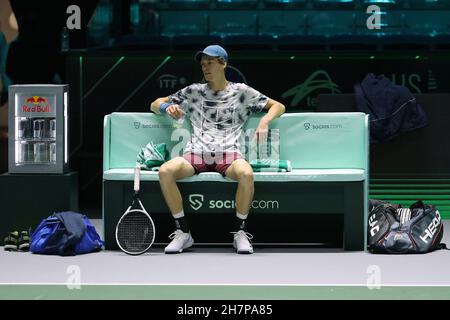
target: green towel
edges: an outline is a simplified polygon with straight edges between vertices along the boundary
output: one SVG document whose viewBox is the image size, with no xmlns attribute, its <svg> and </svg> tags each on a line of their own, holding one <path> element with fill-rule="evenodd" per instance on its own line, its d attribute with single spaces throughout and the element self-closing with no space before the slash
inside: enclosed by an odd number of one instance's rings
<svg viewBox="0 0 450 320">
<path fill-rule="evenodd" d="M 145 170 L 158 171 L 160 166 L 169 159 L 169 154 L 166 143 L 154 144 L 152 140 L 143 148 L 142 148 L 137 156 L 136 165 L 141 167 L 141 169 Z"/>
<path fill-rule="evenodd" d="M 290 160 L 286 160 L 266 159 L 256 159 L 249 162 L 254 172 L 288 172 L 292 171 L 291 162 Z"/>
</svg>

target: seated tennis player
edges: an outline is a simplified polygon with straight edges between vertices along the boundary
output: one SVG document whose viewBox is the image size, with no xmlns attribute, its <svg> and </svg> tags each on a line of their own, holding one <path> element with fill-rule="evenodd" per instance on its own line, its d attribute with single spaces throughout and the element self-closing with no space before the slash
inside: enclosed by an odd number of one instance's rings
<svg viewBox="0 0 450 320">
<path fill-rule="evenodd" d="M 251 242 L 253 236 L 246 231 L 246 223 L 254 193 L 253 171 L 251 167 L 242 155 L 240 142 L 243 135 L 243 127 L 250 114 L 267 110 L 267 114 L 262 118 L 255 132 L 257 140 L 267 138 L 269 122 L 284 113 L 285 109 L 284 105 L 266 96 L 245 84 L 229 82 L 224 75 L 228 60 L 228 54 L 221 46 L 211 45 L 195 54 L 195 60 L 200 63 L 206 83 L 196 83 L 186 87 L 167 97 L 161 97 L 151 103 L 151 110 L 157 114 L 167 114 L 177 120 L 185 116 L 191 121 L 193 132 L 190 140 L 187 144 L 182 157 L 176 157 L 165 163 L 160 167 L 159 176 L 162 193 L 175 221 L 176 230 L 168 237 L 173 240 L 165 249 L 165 253 L 179 253 L 193 245 L 194 241 L 191 235 L 187 219 L 183 210 L 181 194 L 176 184 L 176 180 L 192 176 L 201 172 L 214 171 L 238 182 L 236 197 L 236 212 L 233 245 L 239 253 L 253 254 L 253 248 Z"/>
</svg>

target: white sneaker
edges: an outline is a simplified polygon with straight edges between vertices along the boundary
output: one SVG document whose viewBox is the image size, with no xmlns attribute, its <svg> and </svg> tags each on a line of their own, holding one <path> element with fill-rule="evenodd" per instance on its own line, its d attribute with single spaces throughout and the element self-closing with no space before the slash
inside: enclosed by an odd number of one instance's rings
<svg viewBox="0 0 450 320">
<path fill-rule="evenodd" d="M 239 232 L 230 232 L 235 235 L 234 236 L 233 247 L 237 249 L 237 253 L 240 254 L 249 254 L 253 253 L 253 248 L 250 240 L 254 237 L 249 233 L 242 230 L 237 231 Z"/>
<path fill-rule="evenodd" d="M 190 233 L 184 233 L 182 230 L 178 229 L 168 236 L 170 239 L 174 239 L 169 243 L 169 245 L 165 247 L 165 253 L 180 253 L 185 249 L 190 247 L 193 245 L 194 241 Z"/>
</svg>

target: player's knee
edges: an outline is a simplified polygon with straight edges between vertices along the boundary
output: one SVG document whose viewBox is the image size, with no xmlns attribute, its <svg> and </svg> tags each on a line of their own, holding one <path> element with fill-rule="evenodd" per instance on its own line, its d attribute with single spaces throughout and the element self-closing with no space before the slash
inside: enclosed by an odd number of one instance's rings
<svg viewBox="0 0 450 320">
<path fill-rule="evenodd" d="M 173 178 L 175 174 L 176 170 L 174 170 L 174 168 L 166 163 L 160 167 L 158 174 L 160 179 L 162 179 Z"/>
<path fill-rule="evenodd" d="M 245 170 L 241 171 L 238 175 L 238 179 L 243 182 L 253 182 L 253 172 L 250 168 L 250 170 Z"/>
</svg>

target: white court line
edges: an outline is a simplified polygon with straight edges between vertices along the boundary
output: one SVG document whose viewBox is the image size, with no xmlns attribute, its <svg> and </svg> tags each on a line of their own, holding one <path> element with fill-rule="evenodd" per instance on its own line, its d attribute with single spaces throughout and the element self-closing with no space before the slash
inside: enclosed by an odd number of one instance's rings
<svg viewBox="0 0 450 320">
<path fill-rule="evenodd" d="M 203 284 L 195 283 L 176 283 L 172 284 L 166 283 L 79 283 L 80 286 L 148 286 L 206 286 L 204 287 L 212 286 L 246 286 L 250 287 L 257 286 L 257 287 L 264 286 L 297 287 L 309 287 L 313 286 L 322 287 L 368 287 L 368 284 L 272 284 L 235 284 L 225 283 L 227 284 L 219 283 L 216 284 L 212 283 Z M 403 284 L 399 285 L 393 284 L 379 284 L 380 287 L 450 287 L 450 284 Z M 65 281 L 64 283 L 0 283 L 0 286 L 5 285 L 66 285 Z"/>
</svg>

